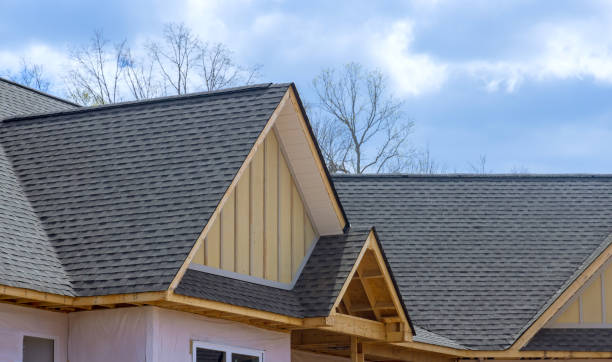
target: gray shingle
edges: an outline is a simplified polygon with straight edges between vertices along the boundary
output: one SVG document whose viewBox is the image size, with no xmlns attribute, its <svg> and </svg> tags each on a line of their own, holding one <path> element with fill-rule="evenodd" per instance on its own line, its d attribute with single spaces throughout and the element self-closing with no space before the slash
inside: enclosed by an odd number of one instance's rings
<svg viewBox="0 0 612 362">
<path fill-rule="evenodd" d="M 351 222 L 373 224 L 376 228 L 408 311 L 414 324 L 472 349 L 504 349 L 511 345 L 531 322 L 607 243 L 606 238 L 612 231 L 612 176 L 334 176 L 334 183 Z"/>
<path fill-rule="evenodd" d="M 1 145 L 0 146 L 0 284 L 16 287 L 25 288 L 65 295 L 74 295 L 68 278 L 38 218 L 25 195 Z"/>
<path fill-rule="evenodd" d="M 289 86 L 268 84 L 230 90 L 91 108 L 6 120 L 0 124 L 0 139 L 24 190 L 71 280 L 76 293 L 83 296 L 147 291 L 166 290 L 267 121 Z"/>
<path fill-rule="evenodd" d="M 78 107 L 78 105 L 24 86 L 2 78 L 0 78 L 0 119 L 22 115 L 36 113 L 52 112 L 56 111 L 72 109 Z"/>
<path fill-rule="evenodd" d="M 612 330 L 604 328 L 578 328 L 558 329 L 542 329 L 536 334 L 522 350 L 531 351 L 577 351 L 600 352 L 607 352 L 612 351 Z"/>
<path fill-rule="evenodd" d="M 320 237 L 293 290 L 286 290 L 189 269 L 174 292 L 178 294 L 222 302 L 291 316 L 296 317 L 306 317 L 327 316 L 369 235 L 370 228 L 355 227 L 342 235 Z"/>
</svg>

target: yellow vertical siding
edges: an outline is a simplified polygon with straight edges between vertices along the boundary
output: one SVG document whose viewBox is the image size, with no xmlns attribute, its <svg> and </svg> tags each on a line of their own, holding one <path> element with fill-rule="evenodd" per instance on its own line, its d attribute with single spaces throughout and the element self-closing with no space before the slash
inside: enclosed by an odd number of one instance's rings
<svg viewBox="0 0 612 362">
<path fill-rule="evenodd" d="M 292 277 L 292 269 L 291 232 L 292 192 L 292 184 L 291 175 L 283 156 L 279 154 L 279 160 L 283 160 L 279 164 L 279 183 L 278 187 L 279 193 L 279 219 L 278 223 L 279 229 L 279 281 L 287 283 L 291 281 Z"/>
<path fill-rule="evenodd" d="M 235 189 L 229 196 L 221 211 L 220 217 L 211 225 L 203 247 L 197 251 L 192 262 L 243 274 L 286 283 L 291 282 L 317 234 L 308 215 L 303 201 L 275 134 L 271 132 L 254 155 L 248 167 L 238 181 Z"/>
<path fill-rule="evenodd" d="M 230 271 L 234 271 L 235 251 L 235 240 L 234 236 L 235 232 L 234 220 L 235 214 L 235 195 L 233 192 L 228 198 L 221 212 L 221 257 L 222 263 L 221 268 Z"/>
<path fill-rule="evenodd" d="M 278 143 L 275 135 L 272 131 L 267 137 L 265 141 L 265 177 L 264 181 L 265 193 L 265 254 L 264 258 L 265 270 L 265 278 L 271 280 L 278 280 L 278 256 L 279 252 L 278 241 L 278 159 L 279 155 L 278 148 Z"/>
<path fill-rule="evenodd" d="M 250 210 L 251 217 L 250 238 L 251 247 L 250 256 L 250 274 L 260 278 L 264 276 L 264 149 L 260 148 L 252 160 L 251 167 Z"/>
<path fill-rule="evenodd" d="M 292 182 L 292 234 L 292 275 L 295 275 L 304 257 L 304 210 L 302 200 L 294 182 Z"/>
<path fill-rule="evenodd" d="M 235 271 L 239 273 L 248 275 L 250 271 L 250 204 L 250 197 L 249 193 L 250 185 L 250 172 L 245 172 L 238 182 L 236 189 L 236 208 L 235 212 L 236 216 L 235 222 L 236 228 L 236 264 Z"/>
<path fill-rule="evenodd" d="M 220 268 L 220 255 L 221 251 L 220 228 L 220 224 L 217 220 L 211 227 L 209 231 L 204 245 L 206 248 L 206 257 L 205 264 L 212 267 L 216 268 Z"/>
<path fill-rule="evenodd" d="M 612 323 L 612 267 L 608 267 L 603 275 L 603 279 L 605 286 L 605 299 L 606 323 Z"/>
<path fill-rule="evenodd" d="M 601 286 L 601 278 L 597 277 L 585 290 L 582 296 L 582 309 L 583 323 L 602 323 L 602 309 Z"/>
<path fill-rule="evenodd" d="M 579 301 L 577 298 L 563 313 L 557 320 L 558 323 L 579 323 L 579 318 L 580 312 L 579 305 Z"/>
</svg>

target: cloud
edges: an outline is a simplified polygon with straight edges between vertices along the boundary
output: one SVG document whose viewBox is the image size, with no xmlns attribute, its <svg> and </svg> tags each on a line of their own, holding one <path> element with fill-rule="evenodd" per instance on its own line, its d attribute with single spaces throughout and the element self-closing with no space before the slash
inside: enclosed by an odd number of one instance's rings
<svg viewBox="0 0 612 362">
<path fill-rule="evenodd" d="M 447 79 L 448 65 L 435 60 L 429 55 L 425 53 L 416 53 L 410 49 L 415 37 L 412 22 L 405 20 L 394 23 L 385 31 L 374 36 L 370 41 L 370 53 L 375 62 L 389 75 L 398 92 L 403 95 L 417 96 L 421 94 L 437 90 Z"/>
<path fill-rule="evenodd" d="M 33 64 L 41 64 L 43 67 L 43 75 L 51 80 L 52 87 L 51 92 L 59 92 L 58 88 L 63 82 L 62 78 L 65 73 L 66 66 L 70 61 L 67 53 L 61 49 L 56 48 L 40 43 L 34 43 L 26 46 L 21 49 L 13 50 L 0 49 L 0 72 L 11 74 L 19 72 L 22 63 L 22 59 Z"/>
</svg>

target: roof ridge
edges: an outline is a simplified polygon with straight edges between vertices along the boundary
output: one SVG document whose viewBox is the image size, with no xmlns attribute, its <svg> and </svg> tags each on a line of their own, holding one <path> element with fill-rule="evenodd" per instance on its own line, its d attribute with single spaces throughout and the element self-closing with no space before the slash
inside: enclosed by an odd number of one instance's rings
<svg viewBox="0 0 612 362">
<path fill-rule="evenodd" d="M 471 174 L 467 173 L 449 174 L 406 174 L 394 173 L 392 174 L 333 174 L 331 178 L 355 178 L 353 179 L 367 178 L 420 178 L 424 179 L 429 178 L 452 178 L 465 179 L 474 178 L 478 179 L 495 178 L 512 178 L 516 179 L 521 178 L 612 178 L 612 173 L 594 173 L 590 174 L 586 173 L 566 173 L 548 174 L 544 173 L 540 174 L 511 174 L 507 173 L 491 174 Z"/>
<path fill-rule="evenodd" d="M 76 103 L 70 101 L 50 94 L 24 85 L 8 79 L 1 77 L 0 76 L 0 81 L 13 85 L 38 94 L 58 101 L 71 105 L 78 107 L 82 107 L 82 106 Z M 11 118 L 6 118 L 9 119 Z"/>
<path fill-rule="evenodd" d="M 76 109 L 64 110 L 53 112 L 37 113 L 10 117 L 0 120 L 0 123 L 6 123 L 24 120 L 69 114 L 75 114 L 93 111 L 110 109 L 120 107 L 159 103 L 174 100 L 195 98 L 214 95 L 236 93 L 258 89 L 262 89 L 274 87 L 287 87 L 292 83 L 261 83 L 258 84 L 207 91 L 160 97 L 141 100 L 137 100 L 85 107 L 80 106 Z"/>
</svg>

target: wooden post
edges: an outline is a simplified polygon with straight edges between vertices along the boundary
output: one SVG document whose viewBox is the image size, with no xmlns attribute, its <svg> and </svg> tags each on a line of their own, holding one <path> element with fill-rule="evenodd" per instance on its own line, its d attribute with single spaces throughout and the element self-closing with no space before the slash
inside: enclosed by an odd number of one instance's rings
<svg viewBox="0 0 612 362">
<path fill-rule="evenodd" d="M 365 360 L 364 358 L 363 347 L 362 343 L 359 342 L 357 337 L 352 336 L 351 339 L 351 362 L 364 362 Z"/>
</svg>

